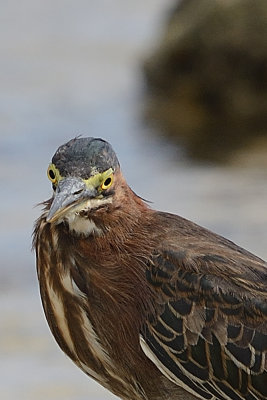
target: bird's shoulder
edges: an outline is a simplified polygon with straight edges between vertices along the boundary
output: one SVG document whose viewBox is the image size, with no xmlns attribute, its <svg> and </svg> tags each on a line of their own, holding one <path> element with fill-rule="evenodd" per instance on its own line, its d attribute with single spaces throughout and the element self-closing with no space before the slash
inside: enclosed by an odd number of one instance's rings
<svg viewBox="0 0 267 400">
<path fill-rule="evenodd" d="M 231 277 L 240 278 L 240 285 L 242 279 L 250 280 L 256 284 L 261 284 L 266 290 L 267 282 L 267 263 L 259 257 L 236 244 L 232 241 L 201 226 L 191 221 L 177 215 L 161 212 L 153 212 L 153 224 L 159 228 L 153 232 L 156 237 L 157 247 L 152 257 L 155 265 L 162 269 L 169 269 L 169 273 L 176 274 L 178 269 L 187 272 L 202 274 L 209 274 L 230 280 Z"/>
<path fill-rule="evenodd" d="M 219 297 L 222 303 L 240 302 L 251 310 L 251 317 L 258 319 L 258 313 L 267 318 L 267 265 L 265 261 L 227 239 L 183 218 L 172 214 L 157 212 L 154 215 L 157 220 L 157 226 L 161 220 L 161 233 L 158 233 L 160 240 L 150 259 L 146 274 L 149 281 L 162 296 L 164 291 L 170 293 L 169 299 L 184 297 L 190 295 L 209 299 L 216 305 Z"/>
</svg>

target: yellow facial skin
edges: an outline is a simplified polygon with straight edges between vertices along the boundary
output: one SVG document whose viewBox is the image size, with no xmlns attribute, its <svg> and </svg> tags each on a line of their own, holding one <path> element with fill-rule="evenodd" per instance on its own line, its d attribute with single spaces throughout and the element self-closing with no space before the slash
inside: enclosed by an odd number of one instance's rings
<svg viewBox="0 0 267 400">
<path fill-rule="evenodd" d="M 88 188 L 91 187 L 98 188 L 98 192 L 100 192 L 107 189 L 112 185 L 114 177 L 112 168 L 108 169 L 102 173 L 98 173 L 94 175 L 87 179 L 82 179 L 85 183 Z M 65 179 L 61 175 L 59 171 L 53 163 L 51 163 L 48 168 L 47 173 L 47 175 L 50 181 L 56 186 L 60 180 Z"/>
</svg>

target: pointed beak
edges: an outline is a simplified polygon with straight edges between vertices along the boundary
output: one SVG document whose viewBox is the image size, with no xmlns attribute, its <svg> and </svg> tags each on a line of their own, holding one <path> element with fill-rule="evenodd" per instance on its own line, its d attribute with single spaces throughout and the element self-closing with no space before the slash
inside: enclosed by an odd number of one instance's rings
<svg viewBox="0 0 267 400">
<path fill-rule="evenodd" d="M 57 220 L 62 216 L 69 210 L 79 205 L 86 200 L 94 197 L 98 194 L 95 188 L 88 188 L 83 180 L 79 178 L 71 177 L 67 178 L 63 179 L 58 183 L 52 203 L 46 219 L 48 223 L 49 222 L 53 222 Z"/>
</svg>

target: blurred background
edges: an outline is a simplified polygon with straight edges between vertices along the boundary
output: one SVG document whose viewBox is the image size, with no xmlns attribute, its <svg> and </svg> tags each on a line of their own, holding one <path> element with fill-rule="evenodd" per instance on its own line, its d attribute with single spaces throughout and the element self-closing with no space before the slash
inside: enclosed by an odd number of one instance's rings
<svg viewBox="0 0 267 400">
<path fill-rule="evenodd" d="M 266 210 L 267 188 L 266 154 L 264 136 L 266 129 L 266 72 L 263 54 L 267 47 L 265 29 L 267 14 L 260 10 L 261 20 L 255 17 L 256 6 L 245 0 L 187 0 L 181 2 L 170 0 L 148 0 L 141 2 L 134 0 L 26 0 L 22 1 L 0 0 L 0 66 L 0 155 L 1 203 L 0 244 L 1 248 L 0 275 L 0 398 L 6 400 L 63 400 L 110 399 L 115 398 L 79 371 L 59 349 L 49 331 L 41 307 L 31 243 L 32 226 L 42 210 L 36 204 L 50 197 L 51 186 L 46 176 L 47 166 L 57 147 L 76 135 L 102 137 L 111 142 L 117 153 L 129 184 L 139 195 L 153 202 L 152 207 L 179 214 L 227 237 L 263 258 L 267 258 L 267 214 Z M 226 17 L 233 14 L 233 9 L 222 10 L 211 8 L 211 2 L 217 6 L 246 3 L 247 11 L 235 13 L 230 22 Z M 253 49 L 253 58 L 248 57 L 248 48 Z M 214 39 L 218 30 L 221 35 L 219 42 Z M 209 29 L 208 19 L 215 22 Z M 231 114 L 235 105 L 238 114 Z M 256 37 L 245 46 L 256 32 Z M 238 89 L 230 92 L 225 88 Z"/>
</svg>

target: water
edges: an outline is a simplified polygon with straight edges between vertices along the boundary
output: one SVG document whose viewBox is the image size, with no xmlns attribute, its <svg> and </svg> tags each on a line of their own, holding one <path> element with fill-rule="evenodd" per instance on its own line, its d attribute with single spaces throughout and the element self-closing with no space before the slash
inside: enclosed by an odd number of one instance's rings
<svg viewBox="0 0 267 400">
<path fill-rule="evenodd" d="M 142 104 L 141 96 L 142 84 L 140 65 L 160 35 L 161 22 L 173 1 L 149 0 L 142 2 L 131 0 L 52 1 L 28 0 L 21 2 L 1 0 L 0 5 L 1 86 L 0 99 L 0 171 L 1 211 L 0 244 L 1 248 L 0 281 L 0 398 L 7 400 L 60 400 L 110 399 L 115 398 L 79 371 L 57 347 L 47 327 L 40 302 L 35 271 L 34 255 L 30 251 L 32 224 L 41 211 L 33 206 L 50 196 L 51 188 L 46 176 L 46 169 L 51 156 L 59 145 L 78 134 L 104 137 L 111 142 L 119 157 L 124 173 L 133 189 L 144 198 L 153 201 L 153 207 L 180 214 L 224 235 L 261 256 L 267 258 L 266 202 L 267 196 L 266 171 L 257 169 L 225 169 L 193 164 L 179 156 L 178 152 L 163 140 L 157 139 L 140 124 L 138 117 Z"/>
</svg>

